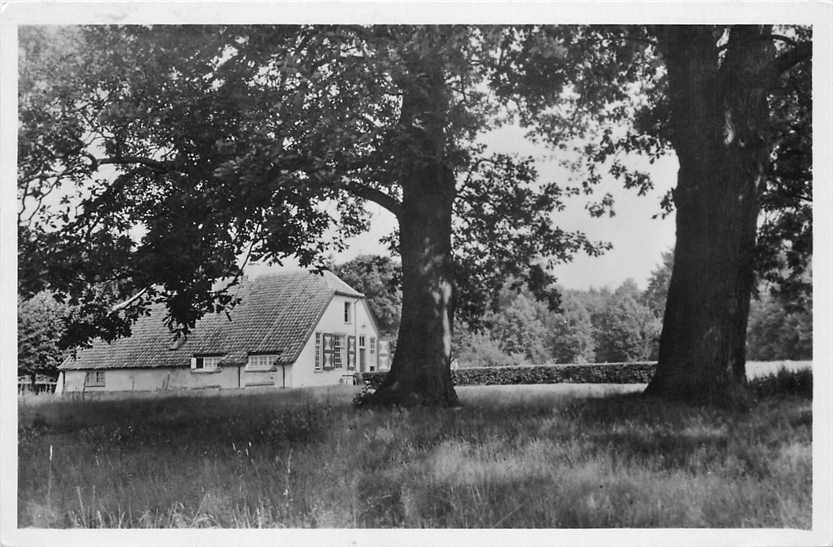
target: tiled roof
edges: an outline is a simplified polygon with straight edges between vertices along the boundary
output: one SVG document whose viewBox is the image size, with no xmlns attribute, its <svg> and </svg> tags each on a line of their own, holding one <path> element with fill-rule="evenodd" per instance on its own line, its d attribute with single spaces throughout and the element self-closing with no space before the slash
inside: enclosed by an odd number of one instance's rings
<svg viewBox="0 0 833 547">
<path fill-rule="evenodd" d="M 153 305 L 150 314 L 139 319 L 133 327 L 131 336 L 108 343 L 97 339 L 91 348 L 79 350 L 75 359 L 69 359 L 58 368 L 65 370 L 112 368 L 144 368 L 189 366 L 192 355 L 209 354 L 225 354 L 221 364 L 246 363 L 248 353 L 271 353 L 280 355 L 279 363 L 290 364 L 296 360 L 331 299 L 336 294 L 359 297 L 363 296 L 330 272 L 319 275 L 306 272 L 292 272 L 264 276 L 241 282 L 237 294 L 242 300 L 231 312 L 207 316 L 198 321 L 184 343 L 178 349 L 170 350 L 172 335 L 163 324 L 165 310 L 163 304 Z"/>
</svg>

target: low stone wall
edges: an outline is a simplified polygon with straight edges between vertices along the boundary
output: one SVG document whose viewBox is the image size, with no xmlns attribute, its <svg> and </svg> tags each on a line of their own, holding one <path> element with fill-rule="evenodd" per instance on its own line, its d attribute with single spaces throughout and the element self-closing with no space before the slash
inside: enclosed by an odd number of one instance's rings
<svg viewBox="0 0 833 547">
<path fill-rule="evenodd" d="M 455 385 L 500 385 L 523 384 L 582 383 L 619 383 L 623 384 L 636 383 L 648 383 L 654 373 L 656 362 L 632 362 L 630 363 L 562 364 L 498 367 L 480 367 L 452 370 L 452 379 Z M 373 387 L 379 386 L 388 372 L 366 372 L 354 374 L 358 384 L 368 383 Z"/>
</svg>

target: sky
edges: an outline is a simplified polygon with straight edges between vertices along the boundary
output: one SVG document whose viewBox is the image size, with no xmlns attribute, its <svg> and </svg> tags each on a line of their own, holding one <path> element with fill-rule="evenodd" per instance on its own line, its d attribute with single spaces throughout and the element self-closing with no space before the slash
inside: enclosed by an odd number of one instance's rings
<svg viewBox="0 0 833 547">
<path fill-rule="evenodd" d="M 558 266 L 554 272 L 561 286 L 571 289 L 608 286 L 614 288 L 630 277 L 643 289 L 653 269 L 660 263 L 661 253 L 673 247 L 675 236 L 674 213 L 664 218 L 651 217 L 660 212 L 659 202 L 662 197 L 676 182 L 677 161 L 673 154 L 650 165 L 642 157 L 627 158 L 625 163 L 642 168 L 651 174 L 655 188 L 645 196 L 638 196 L 635 190 L 624 190 L 621 183 L 609 177 L 597 186 L 596 197 L 608 192 L 614 196 L 616 214 L 612 217 L 592 218 L 584 207 L 590 197 L 578 196 L 571 199 L 564 211 L 555 213 L 554 220 L 557 225 L 567 230 L 582 230 L 592 239 L 612 242 L 613 248 L 598 258 L 577 253 L 572 262 Z M 524 130 L 518 126 L 508 125 L 480 137 L 491 152 L 535 157 L 540 180 L 566 183 L 569 175 L 558 163 L 551 149 L 527 139 Z M 367 208 L 371 215 L 370 231 L 348 241 L 349 249 L 333 257 L 337 264 L 363 254 L 388 254 L 386 247 L 379 242 L 379 238 L 391 233 L 396 224 L 394 216 L 375 204 L 368 204 Z M 253 265 L 247 268 L 247 274 L 257 276 L 272 269 L 264 265 Z M 287 260 L 285 266 L 295 268 L 298 264 Z"/>
</svg>

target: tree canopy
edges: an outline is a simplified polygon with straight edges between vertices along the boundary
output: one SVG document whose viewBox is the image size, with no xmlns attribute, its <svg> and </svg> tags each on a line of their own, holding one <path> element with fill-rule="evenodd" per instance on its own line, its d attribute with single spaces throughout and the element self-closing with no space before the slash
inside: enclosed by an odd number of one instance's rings
<svg viewBox="0 0 833 547">
<path fill-rule="evenodd" d="M 212 283 L 217 278 L 236 280 L 244 260 L 277 261 L 294 255 L 304 267 L 323 268 L 328 250 L 342 250 L 346 238 L 368 227 L 363 201 L 371 200 L 396 213 L 402 196 L 395 169 L 409 138 L 401 122 L 402 93 L 422 76 L 408 64 L 431 48 L 449 91 L 445 125 L 446 159 L 456 175 L 454 248 L 459 288 L 458 307 L 474 318 L 491 304 L 489 295 L 506 274 L 515 274 L 540 292 L 552 287 L 551 266 L 581 249 L 593 253 L 603 249 L 576 232 L 565 232 L 553 224 L 549 213 L 562 207 L 567 190 L 552 183 L 540 184 L 531 159 L 488 155 L 473 137 L 501 122 L 497 101 L 482 87 L 498 70 L 495 57 L 512 46 L 511 29 L 466 27 L 250 27 L 137 27 L 25 28 L 21 33 L 20 231 L 21 293 L 30 295 L 49 286 L 74 303 L 97 300 L 96 320 L 78 332 L 79 342 L 97 334 L 110 338 L 128 332 L 130 315 L 154 299 L 167 302 L 172 326 L 187 330 L 200 315 L 233 305 L 230 297 Z M 139 294 L 143 296 L 113 313 L 113 308 Z"/>
<path fill-rule="evenodd" d="M 513 69 L 501 72 L 500 90 L 521 98 L 516 111 L 521 122 L 530 129 L 531 136 L 565 151 L 575 151 L 574 160 L 563 160 L 572 167 L 581 186 L 589 195 L 604 176 L 613 177 L 642 195 L 655 186 L 647 171 L 628 165 L 627 156 L 642 155 L 652 163 L 665 154 L 680 153 L 675 149 L 668 67 L 667 38 L 695 30 L 708 35 L 714 50 L 713 62 L 722 67 L 726 80 L 732 80 L 734 67 L 725 63 L 727 52 L 740 43 L 768 44 L 766 74 L 749 75 L 766 79 L 765 88 L 770 107 L 759 137 L 771 151 L 760 189 L 761 215 L 756 248 L 756 274 L 792 296 L 812 289 L 807 276 L 812 256 L 812 111 L 810 48 L 812 35 L 810 27 L 791 25 L 764 26 L 756 37 L 753 25 L 695 27 L 593 25 L 584 27 L 561 26 L 520 28 L 522 46 L 502 61 Z M 598 215 L 611 214 L 615 206 L 612 195 L 599 196 L 591 212 Z M 667 214 L 675 208 L 673 191 L 663 197 L 658 214 Z M 731 93 L 727 83 L 723 94 Z"/>
</svg>

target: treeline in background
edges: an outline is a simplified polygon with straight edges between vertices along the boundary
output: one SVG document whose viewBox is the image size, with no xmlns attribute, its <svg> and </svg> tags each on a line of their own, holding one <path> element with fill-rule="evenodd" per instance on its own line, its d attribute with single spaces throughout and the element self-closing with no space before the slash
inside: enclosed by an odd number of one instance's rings
<svg viewBox="0 0 833 547">
<path fill-rule="evenodd" d="M 553 311 L 548 303 L 537 299 L 521 284 L 508 280 L 496 298 L 496 304 L 476 327 L 461 321 L 455 322 L 454 353 L 457 366 L 493 366 L 550 363 L 591 363 L 657 360 L 663 313 L 674 253 L 666 252 L 652 273 L 645 288 L 641 289 L 633 279 L 627 279 L 616 288 L 604 287 L 584 290 L 562 289 L 559 308 Z M 759 361 L 776 360 L 806 360 L 812 358 L 812 296 L 800 300 L 775 293 L 762 280 L 751 303 L 747 340 L 747 359 Z M 365 293 L 381 329 L 387 337 L 394 339 L 398 330 L 400 297 L 398 289 L 398 264 L 387 257 L 367 255 L 332 268 L 350 285 Z"/>
</svg>

